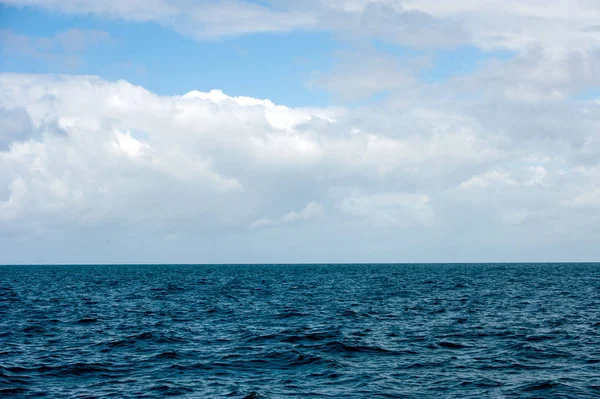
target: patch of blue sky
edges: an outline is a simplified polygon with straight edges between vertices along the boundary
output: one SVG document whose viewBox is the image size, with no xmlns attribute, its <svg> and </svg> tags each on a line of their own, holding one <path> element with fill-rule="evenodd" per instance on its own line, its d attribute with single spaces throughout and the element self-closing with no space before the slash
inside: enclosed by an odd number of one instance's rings
<svg viewBox="0 0 600 399">
<path fill-rule="evenodd" d="M 330 71 L 336 50 L 344 49 L 346 45 L 336 41 L 332 34 L 321 32 L 262 33 L 222 39 L 200 41 L 189 38 L 153 22 L 134 23 L 91 16 L 75 16 L 44 11 L 37 8 L 0 6 L 0 28 L 20 35 L 48 37 L 69 29 L 108 31 L 110 39 L 90 47 L 77 55 L 83 61 L 77 66 L 60 63 L 60 53 L 51 61 L 47 59 L 32 59 L 31 55 L 3 51 L 0 63 L 0 71 L 39 73 L 72 73 L 97 75 L 109 80 L 124 79 L 162 95 L 177 95 L 193 90 L 207 91 L 217 88 L 232 96 L 242 95 L 270 99 L 276 103 L 292 106 L 325 106 L 330 104 L 331 96 L 324 90 L 319 90 L 306 84 L 316 71 Z M 474 46 L 463 46 L 450 50 L 422 50 L 392 45 L 375 39 L 372 43 L 375 50 L 395 57 L 402 63 L 410 63 L 418 69 L 420 79 L 427 83 L 442 82 L 452 77 L 474 72 L 481 63 L 492 58 L 504 60 L 514 55 L 507 51 L 486 52 Z M 368 102 L 381 100 L 385 93 L 380 93 Z"/>
<path fill-rule="evenodd" d="M 425 56 L 429 53 L 427 52 L 429 51 L 412 48 L 405 46 L 400 46 L 389 43 L 378 39 L 371 40 L 371 44 L 375 50 L 400 58 L 411 58 Z"/>
<path fill-rule="evenodd" d="M 600 86 L 591 86 L 593 87 L 588 87 L 580 91 L 576 94 L 571 97 L 571 100 L 576 101 L 589 101 L 600 100 Z"/>
<path fill-rule="evenodd" d="M 273 9 L 272 5 L 267 2 L 268 1 L 260 0 L 244 0 L 244 2 L 251 4 L 257 5 L 268 9 Z"/>
<path fill-rule="evenodd" d="M 219 89 L 230 95 L 237 96 L 241 95 L 270 99 L 276 103 L 294 106 L 323 106 L 328 104 L 329 96 L 325 93 L 307 88 L 305 84 L 314 70 L 327 70 L 331 64 L 331 54 L 339 45 L 330 34 L 319 32 L 299 32 L 272 34 L 254 34 L 216 40 L 196 41 L 153 22 L 134 23 L 113 19 L 103 19 L 91 16 L 72 16 L 42 11 L 38 9 L 0 6 L 1 28 L 22 35 L 48 37 L 69 29 L 90 29 L 109 32 L 111 38 L 80 53 L 83 63 L 75 70 L 58 62 L 51 63 L 41 59 L 32 60 L 30 56 L 14 53 L 0 62 L 0 71 L 36 73 L 72 73 L 97 75 L 110 80 L 125 79 L 159 94 L 168 95 L 182 94 L 192 90 L 208 91 L 212 89 Z"/>
</svg>

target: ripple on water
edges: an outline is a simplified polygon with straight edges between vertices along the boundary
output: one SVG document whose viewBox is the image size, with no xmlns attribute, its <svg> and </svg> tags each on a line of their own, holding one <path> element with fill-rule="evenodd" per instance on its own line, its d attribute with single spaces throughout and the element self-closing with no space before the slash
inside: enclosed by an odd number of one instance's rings
<svg viewBox="0 0 600 399">
<path fill-rule="evenodd" d="M 97 398 L 228 397 L 243 399 L 291 397 L 351 397 L 478 398 L 483 397 L 600 398 L 599 350 L 600 324 L 598 320 L 600 264 L 499 264 L 495 265 L 277 265 L 169 266 L 0 266 L 0 398 L 31 398 L 41 396 L 67 398 L 93 397 Z"/>
</svg>

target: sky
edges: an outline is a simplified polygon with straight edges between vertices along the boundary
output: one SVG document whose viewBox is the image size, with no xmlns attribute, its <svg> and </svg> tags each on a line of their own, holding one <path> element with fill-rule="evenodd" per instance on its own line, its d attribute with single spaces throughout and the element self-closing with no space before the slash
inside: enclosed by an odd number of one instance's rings
<svg viewBox="0 0 600 399">
<path fill-rule="evenodd" d="M 45 263 L 247 263 L 599 261 L 600 255 L 600 1 L 596 0 L 336 0 L 0 0 L 0 264 Z"/>
</svg>

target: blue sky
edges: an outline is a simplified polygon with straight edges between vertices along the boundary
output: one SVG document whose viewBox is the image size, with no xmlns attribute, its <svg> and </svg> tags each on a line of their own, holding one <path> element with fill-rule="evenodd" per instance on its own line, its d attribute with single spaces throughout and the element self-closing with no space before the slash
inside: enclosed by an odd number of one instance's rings
<svg viewBox="0 0 600 399">
<path fill-rule="evenodd" d="M 569 261 L 598 260 L 600 231 L 600 35 L 598 7 L 593 3 L 526 0 L 517 4 L 463 0 L 442 3 L 431 0 L 260 1 L 232 0 L 120 0 L 0 0 L 0 254 L 0 263 L 273 262 Z"/>
<path fill-rule="evenodd" d="M 327 91 L 309 84 L 315 74 L 328 72 L 335 61 L 335 53 L 353 48 L 352 43 L 335 34 L 325 31 L 270 33 L 254 33 L 241 36 L 196 40 L 180 34 L 156 22 L 128 22 L 114 18 L 106 18 L 90 15 L 71 15 L 30 7 L 1 6 L 1 29 L 17 34 L 34 38 L 52 37 L 69 29 L 90 30 L 105 32 L 109 35 L 98 43 L 88 46 L 75 54 L 81 59 L 80 65 L 70 65 L 58 60 L 47 61 L 10 47 L 5 42 L 0 44 L 4 55 L 0 63 L 1 72 L 91 74 L 110 80 L 124 79 L 164 95 L 180 94 L 192 90 L 220 89 L 231 95 L 244 95 L 269 99 L 292 106 L 324 106 L 343 101 L 330 95 Z M 482 61 L 491 58 L 508 59 L 513 54 L 509 51 L 485 51 L 469 44 L 459 45 L 452 49 L 418 49 L 391 44 L 375 39 L 361 46 L 367 46 L 397 59 L 399 63 L 409 63 L 416 58 L 428 59 L 418 75 L 423 82 L 432 83 L 443 81 L 454 76 L 473 72 Z M 67 51 L 56 49 L 51 52 L 59 57 Z"/>
<path fill-rule="evenodd" d="M 165 95 L 181 94 L 194 89 L 200 90 L 221 89 L 232 95 L 250 95 L 261 98 L 270 98 L 293 105 L 322 105 L 328 102 L 327 93 L 307 89 L 305 83 L 312 71 L 326 69 L 331 62 L 330 52 L 339 46 L 328 33 L 293 33 L 277 35 L 256 34 L 243 37 L 199 41 L 188 38 L 152 22 L 129 23 L 112 19 L 108 20 L 90 16 L 70 16 L 36 9 L 11 7 L 4 5 L 2 9 L 2 28 L 24 36 L 49 37 L 68 29 L 86 29 L 103 31 L 110 35 L 109 39 L 86 49 L 80 55 L 84 64 L 77 67 L 69 67 L 59 63 L 45 62 L 3 48 L 5 56 L 0 64 L 1 71 L 7 72 L 92 74 L 111 80 L 124 79 Z"/>
</svg>

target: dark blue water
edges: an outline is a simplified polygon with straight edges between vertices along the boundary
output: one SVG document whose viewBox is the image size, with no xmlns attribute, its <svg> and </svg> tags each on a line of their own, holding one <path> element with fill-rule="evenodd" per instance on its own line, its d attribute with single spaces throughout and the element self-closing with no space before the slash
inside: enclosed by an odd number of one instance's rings
<svg viewBox="0 0 600 399">
<path fill-rule="evenodd" d="M 600 264 L 519 264 L 511 265 L 348 265 L 180 266 L 0 266 L 0 397 L 103 398 L 215 397 L 248 398 L 312 397 L 335 398 L 482 398 L 583 398 L 600 397 Z"/>
</svg>

